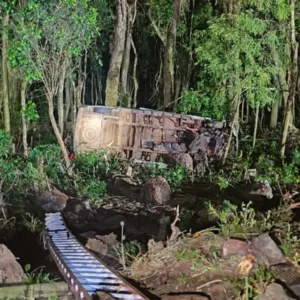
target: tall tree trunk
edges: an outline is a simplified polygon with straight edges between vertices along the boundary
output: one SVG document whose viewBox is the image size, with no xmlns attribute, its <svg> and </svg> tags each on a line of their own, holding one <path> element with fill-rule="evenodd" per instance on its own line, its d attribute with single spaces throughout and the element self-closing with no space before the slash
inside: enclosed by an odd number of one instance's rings
<svg viewBox="0 0 300 300">
<path fill-rule="evenodd" d="M 282 143 L 281 156 L 284 160 L 285 152 L 286 142 L 288 134 L 288 129 L 290 124 L 290 120 L 292 116 L 292 111 L 293 103 L 295 98 L 295 94 L 297 82 L 298 68 L 298 43 L 296 42 L 295 25 L 295 0 L 290 0 L 291 10 L 290 34 L 291 38 L 291 60 L 292 62 L 290 74 L 290 81 L 289 92 L 287 102 L 285 109 L 285 117 L 283 126 Z"/>
<path fill-rule="evenodd" d="M 279 84 L 280 88 L 282 91 L 282 95 L 284 102 L 285 106 L 286 105 L 289 93 L 288 92 L 288 84 L 286 78 L 286 70 L 281 60 L 277 50 L 275 47 L 272 47 L 271 50 L 272 57 L 275 64 L 279 70 L 278 75 Z M 271 117 L 270 124 L 270 128 L 276 128 L 278 120 L 279 103 L 280 102 L 275 100 L 272 107 Z"/>
<path fill-rule="evenodd" d="M 118 100 L 118 92 L 119 88 L 120 74 L 121 66 L 123 58 L 125 43 L 126 31 L 127 25 L 126 27 L 127 19 L 126 0 L 117 0 L 117 23 L 115 27 L 114 39 L 113 44 L 112 56 L 110 60 L 110 65 L 107 77 L 106 86 L 106 101 L 105 99 L 106 106 L 117 106 Z"/>
<path fill-rule="evenodd" d="M 132 46 L 135 56 L 133 69 L 133 73 L 134 89 L 133 104 L 133 108 L 136 108 L 137 106 L 137 95 L 139 87 L 139 85 L 136 72 L 137 68 L 138 58 L 136 48 L 134 43 L 132 39 L 131 42 Z"/>
<path fill-rule="evenodd" d="M 72 91 L 72 86 L 69 78 L 66 78 L 65 85 L 65 94 L 66 92 L 65 101 L 64 119 L 65 125 L 68 121 L 69 114 L 71 102 L 71 98 L 73 94 Z"/>
<path fill-rule="evenodd" d="M 81 65 L 80 66 L 78 76 L 78 80 L 76 89 L 74 85 L 75 91 L 74 89 L 74 94 L 75 100 L 74 100 L 76 104 L 75 106 L 77 109 L 78 110 L 82 103 L 82 92 L 84 83 L 83 80 L 83 73 Z M 72 83 L 74 84 L 74 82 Z"/>
<path fill-rule="evenodd" d="M 62 71 L 62 72 L 59 79 L 58 96 L 57 102 L 58 118 L 58 124 L 61 135 L 63 136 L 64 124 L 64 89 L 65 85 L 66 69 L 66 62 L 63 62 Z"/>
<path fill-rule="evenodd" d="M 189 89 L 191 75 L 192 73 L 193 55 L 192 39 L 193 35 L 193 24 L 194 16 L 195 4 L 195 0 L 192 0 L 192 7 L 190 23 L 189 34 L 189 56 L 188 65 L 186 73 L 184 80 L 183 86 L 183 90 L 185 90 Z"/>
<path fill-rule="evenodd" d="M 23 149 L 23 153 L 26 158 L 28 156 L 28 152 L 27 133 L 27 123 L 25 115 L 26 99 L 26 92 L 27 84 L 26 80 L 24 80 L 22 81 L 21 90 L 21 106 L 22 124 L 22 131 Z"/>
<path fill-rule="evenodd" d="M 52 94 L 47 94 L 48 110 L 50 121 L 54 132 L 58 143 L 62 151 L 68 174 L 72 177 L 73 173 L 70 167 L 71 167 L 71 164 L 68 155 L 66 147 L 63 140 L 62 136 L 60 132 L 54 115 L 54 111 L 53 96 Z"/>
<path fill-rule="evenodd" d="M 171 24 L 168 31 L 165 51 L 164 54 L 164 106 L 167 107 L 171 104 L 173 96 L 174 90 L 174 53 L 176 42 L 177 25 L 179 20 L 181 3 L 181 0 L 174 0 L 174 6 L 172 23 Z"/>
<path fill-rule="evenodd" d="M 252 148 L 254 148 L 256 143 L 257 131 L 258 127 L 259 111 L 259 106 L 257 103 L 256 107 L 255 118 L 255 124 L 253 136 L 253 141 Z"/>
<path fill-rule="evenodd" d="M 225 165 L 229 152 L 230 147 L 234 133 L 235 129 L 239 127 L 239 116 L 240 100 L 240 96 L 241 95 L 237 94 L 233 102 L 235 103 L 235 106 L 232 119 L 232 124 L 230 130 L 229 138 L 228 138 L 224 154 L 223 156 L 222 165 Z M 236 130 L 237 132 L 237 136 L 238 134 L 238 130 Z"/>
<path fill-rule="evenodd" d="M 8 60 L 7 62 L 8 55 L 7 50 L 8 46 L 7 29 L 9 22 L 9 14 L 4 14 L 2 21 L 3 22 L 2 35 L 2 86 L 3 97 L 4 119 L 4 125 L 5 129 L 7 132 L 11 132 L 10 120 L 9 99 L 8 75 Z"/>
<path fill-rule="evenodd" d="M 83 85 L 82 100 L 83 104 L 85 104 L 86 90 L 87 73 L 87 59 L 88 57 L 87 50 L 85 50 L 84 64 L 83 81 Z"/>
<path fill-rule="evenodd" d="M 122 64 L 121 79 L 121 92 L 123 97 L 128 98 L 129 98 L 128 91 L 127 93 L 128 80 L 130 61 L 131 45 L 132 35 L 133 25 L 134 7 L 134 3 L 130 4 L 126 4 L 127 10 L 127 25 L 126 38 L 125 47 Z M 132 101 L 128 101 L 128 105 L 130 108 L 130 102 Z"/>
<path fill-rule="evenodd" d="M 270 128 L 274 129 L 275 128 L 276 128 L 278 121 L 279 104 L 279 100 L 277 99 L 276 98 L 272 105 L 271 113 L 270 124 Z"/>
</svg>

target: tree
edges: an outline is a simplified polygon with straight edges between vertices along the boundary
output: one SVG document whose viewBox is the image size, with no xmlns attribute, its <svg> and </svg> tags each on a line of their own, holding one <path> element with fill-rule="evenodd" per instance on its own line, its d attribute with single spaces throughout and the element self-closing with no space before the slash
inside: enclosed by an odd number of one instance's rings
<svg viewBox="0 0 300 300">
<path fill-rule="evenodd" d="M 9 100 L 8 69 L 8 29 L 11 11 L 16 1 L 0 1 L 0 7 L 2 23 L 2 90 L 3 96 L 4 122 L 5 131 L 9 132 L 11 131 L 10 116 Z"/>
<path fill-rule="evenodd" d="M 174 93 L 174 62 L 176 43 L 177 30 L 178 26 L 181 8 L 183 1 L 179 0 L 169 1 L 165 1 L 163 4 L 161 0 L 154 0 L 149 9 L 148 15 L 151 22 L 153 28 L 160 39 L 162 43 L 164 51 L 163 65 L 164 99 L 164 106 L 169 107 L 173 99 Z M 173 9 L 169 9 L 172 4 Z"/>
<path fill-rule="evenodd" d="M 290 0 L 291 13 L 290 28 L 290 34 L 291 54 L 291 58 L 290 79 L 290 83 L 288 96 L 286 105 L 285 110 L 285 114 L 283 127 L 281 155 L 283 159 L 285 155 L 285 150 L 288 131 L 289 126 L 292 115 L 292 109 L 295 97 L 295 94 L 298 76 L 298 44 L 296 40 L 295 19 L 295 0 Z"/>
<path fill-rule="evenodd" d="M 116 17 L 117 21 L 115 27 L 113 46 L 109 69 L 107 77 L 106 86 L 106 95 L 105 104 L 112 107 L 117 106 L 119 95 L 119 87 L 121 67 L 125 48 L 125 44 L 127 23 L 127 4 L 126 0 L 117 0 L 117 10 Z"/>
<path fill-rule="evenodd" d="M 38 3 L 30 0 L 25 10 L 19 12 L 15 17 L 14 28 L 15 46 L 11 50 L 11 62 L 14 67 L 22 68 L 26 73 L 26 79 L 29 81 L 41 81 L 44 86 L 48 107 L 48 113 L 53 130 L 63 153 L 66 165 L 69 171 L 70 163 L 62 135 L 54 115 L 55 98 L 58 93 L 62 75 L 65 70 L 67 61 L 69 63 L 67 69 L 69 73 L 73 72 L 78 66 L 75 62 L 80 62 L 78 58 L 82 55 L 82 51 L 88 47 L 94 34 L 97 30 L 96 25 L 96 13 L 94 9 L 90 7 L 88 0 L 58 0 L 56 1 L 42 1 Z"/>
</svg>

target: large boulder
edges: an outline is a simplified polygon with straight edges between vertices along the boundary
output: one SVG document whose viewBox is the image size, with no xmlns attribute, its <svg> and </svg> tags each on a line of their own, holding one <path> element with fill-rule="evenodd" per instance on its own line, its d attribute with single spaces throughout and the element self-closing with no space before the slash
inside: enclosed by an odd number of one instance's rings
<svg viewBox="0 0 300 300">
<path fill-rule="evenodd" d="M 253 239 L 250 244 L 249 248 L 249 252 L 253 254 L 258 264 L 265 265 L 268 267 L 280 264 L 284 264 L 288 262 L 282 252 L 273 240 L 269 235 L 268 233 L 264 233 Z"/>
<path fill-rule="evenodd" d="M 148 202 L 154 203 L 159 205 L 163 205 L 164 204 L 170 200 L 171 193 L 171 189 L 166 179 L 162 177 L 158 177 L 156 178 L 152 178 L 146 181 L 146 182 L 142 187 L 142 191 L 143 199 Z"/>
<path fill-rule="evenodd" d="M 24 278 L 24 272 L 22 268 L 12 253 L 5 245 L 1 244 L 0 245 L 0 284 L 10 284 L 19 283 L 23 282 Z"/>
<path fill-rule="evenodd" d="M 175 154 L 169 154 L 165 155 L 164 159 L 166 163 L 174 164 L 183 166 L 185 169 L 191 172 L 193 171 L 193 159 L 189 153 L 179 153 Z"/>
<path fill-rule="evenodd" d="M 57 189 L 55 188 L 54 188 L 49 191 L 45 191 L 41 193 L 38 194 L 36 198 L 36 203 L 40 206 L 41 206 L 43 210 L 47 213 L 52 213 L 63 210 L 65 207 L 69 198 L 69 196 L 68 196 Z"/>
</svg>

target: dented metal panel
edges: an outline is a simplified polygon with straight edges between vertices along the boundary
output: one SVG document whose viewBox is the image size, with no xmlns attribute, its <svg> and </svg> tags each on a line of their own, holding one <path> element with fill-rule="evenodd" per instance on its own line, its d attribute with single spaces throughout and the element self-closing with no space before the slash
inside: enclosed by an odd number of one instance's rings
<svg viewBox="0 0 300 300">
<path fill-rule="evenodd" d="M 180 153 L 189 152 L 188 147 L 195 138 L 195 132 L 200 132 L 207 122 L 213 122 L 208 119 L 196 116 L 183 115 L 169 112 L 165 112 L 146 109 L 135 109 L 119 108 L 100 106 L 82 106 L 79 110 L 76 123 L 74 146 L 77 153 L 96 151 L 107 148 L 114 150 L 123 152 L 126 158 L 131 158 L 140 159 L 148 161 L 156 161 L 165 154 L 172 153 Z M 223 123 L 219 122 L 214 122 L 215 126 L 223 127 Z"/>
</svg>

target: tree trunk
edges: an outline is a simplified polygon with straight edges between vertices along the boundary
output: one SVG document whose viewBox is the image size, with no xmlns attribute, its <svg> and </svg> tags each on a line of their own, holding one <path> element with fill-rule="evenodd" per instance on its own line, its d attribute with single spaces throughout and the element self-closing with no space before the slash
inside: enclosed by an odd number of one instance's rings
<svg viewBox="0 0 300 300">
<path fill-rule="evenodd" d="M 65 90 L 66 94 L 65 99 L 65 104 L 64 119 L 65 125 L 68 121 L 69 113 L 70 109 L 72 93 L 72 86 L 69 78 L 66 78 L 65 85 Z"/>
<path fill-rule="evenodd" d="M 22 81 L 21 90 L 21 106 L 22 124 L 22 131 L 23 149 L 23 153 L 26 158 L 28 156 L 28 152 L 27 135 L 27 123 L 25 114 L 26 100 L 26 92 L 27 84 L 26 80 L 24 80 Z"/>
<path fill-rule="evenodd" d="M 65 85 L 66 69 L 66 62 L 63 62 L 62 71 L 61 75 L 59 79 L 58 96 L 57 102 L 58 120 L 58 124 L 61 135 L 63 136 L 64 122 L 64 89 Z"/>
<path fill-rule="evenodd" d="M 73 173 L 70 167 L 71 167 L 71 164 L 68 155 L 67 150 L 65 145 L 61 134 L 58 127 L 54 114 L 53 95 L 47 94 L 48 107 L 48 111 L 51 124 L 59 145 L 62 151 L 68 174 L 72 177 Z"/>
<path fill-rule="evenodd" d="M 135 57 L 133 69 L 133 73 L 134 89 L 133 104 L 133 108 L 136 108 L 137 106 L 137 95 L 139 87 L 136 71 L 137 69 L 138 58 L 136 48 L 134 43 L 132 39 L 131 42 L 132 46 L 135 56 Z"/>
<path fill-rule="evenodd" d="M 256 107 L 255 118 L 255 124 L 253 136 L 253 141 L 252 148 L 254 148 L 256 143 L 257 131 L 258 127 L 259 111 L 259 106 L 258 103 Z"/>
<path fill-rule="evenodd" d="M 230 131 L 229 137 L 227 141 L 227 143 L 224 154 L 222 162 L 222 165 L 225 165 L 228 155 L 234 131 L 236 124 L 238 128 L 238 124 L 239 115 L 240 101 L 240 95 L 236 95 L 235 100 L 236 104 L 233 115 L 232 121 L 232 125 Z M 238 135 L 238 132 L 237 133 Z"/>
<path fill-rule="evenodd" d="M 2 33 L 2 80 L 3 86 L 2 84 L 3 98 L 4 120 L 4 127 L 7 132 L 11 132 L 10 120 L 9 99 L 8 75 L 8 61 L 7 63 L 8 53 L 7 54 L 8 46 L 7 29 L 9 22 L 9 14 L 5 14 L 2 20 L 3 24 Z"/>
<path fill-rule="evenodd" d="M 270 122 L 270 128 L 274 129 L 275 128 L 276 128 L 278 121 L 279 104 L 279 100 L 275 99 L 275 100 L 272 105 L 271 115 Z"/>
<path fill-rule="evenodd" d="M 295 94 L 297 82 L 298 68 L 298 43 L 296 42 L 295 25 L 295 0 L 290 0 L 291 10 L 291 21 L 290 25 L 291 43 L 291 60 L 292 62 L 290 74 L 290 81 L 289 92 L 287 102 L 285 109 L 285 116 L 283 128 L 281 156 L 284 160 L 286 142 L 288 134 L 288 130 L 290 123 L 292 115 L 292 111 L 293 103 L 295 98 Z"/>
<path fill-rule="evenodd" d="M 280 89 L 282 90 L 282 95 L 284 102 L 285 106 L 287 104 L 288 94 L 288 86 L 286 78 L 286 71 L 280 58 L 277 49 L 274 47 L 272 47 L 271 50 L 272 57 L 275 64 L 278 68 L 279 69 L 278 76 Z M 278 120 L 279 102 L 280 101 L 275 101 L 272 106 L 271 118 L 270 123 L 270 128 L 276 128 Z"/>
<path fill-rule="evenodd" d="M 184 77 L 183 89 L 185 90 L 189 89 L 191 75 L 192 73 L 193 55 L 192 36 L 193 38 L 193 24 L 194 16 L 195 4 L 195 0 L 192 0 L 192 7 L 190 23 L 189 34 L 189 56 L 188 65 L 185 78 Z"/>
<path fill-rule="evenodd" d="M 88 57 L 87 50 L 85 50 L 84 66 L 83 79 L 83 85 L 82 100 L 83 104 L 85 104 L 86 90 L 87 73 L 87 59 Z"/>
<path fill-rule="evenodd" d="M 121 66 L 123 58 L 125 44 L 126 28 L 127 19 L 126 8 L 126 0 L 118 0 L 117 7 L 117 23 L 115 27 L 114 41 L 113 44 L 112 56 L 110 61 L 110 65 L 107 77 L 106 86 L 106 106 L 113 106 L 111 107 L 117 106 L 118 102 L 118 91 L 119 87 L 120 75 Z"/>
<path fill-rule="evenodd" d="M 174 0 L 173 19 L 168 31 L 165 51 L 164 56 L 164 106 L 167 107 L 171 104 L 173 96 L 174 90 L 174 53 L 176 42 L 177 25 L 179 20 L 181 3 L 181 0 Z"/>
<path fill-rule="evenodd" d="M 126 4 L 127 10 L 127 27 L 126 38 L 125 47 L 122 64 L 121 79 L 121 92 L 123 97 L 128 99 L 129 100 L 129 95 L 127 91 L 130 61 L 131 43 L 132 37 L 133 23 L 134 7 L 134 3 L 130 4 Z M 128 107 L 130 107 L 130 103 L 131 101 L 128 101 Z"/>
</svg>

